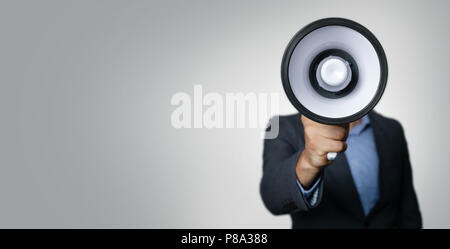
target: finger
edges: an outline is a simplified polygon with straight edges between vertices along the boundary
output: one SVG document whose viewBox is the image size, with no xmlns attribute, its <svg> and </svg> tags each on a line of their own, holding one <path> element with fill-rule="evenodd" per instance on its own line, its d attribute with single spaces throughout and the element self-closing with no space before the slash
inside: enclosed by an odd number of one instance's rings
<svg viewBox="0 0 450 249">
<path fill-rule="evenodd" d="M 304 126 L 311 123 L 311 122 L 315 122 L 311 120 L 302 114 L 301 115 L 301 120 Z"/>
<path fill-rule="evenodd" d="M 345 130 L 345 136 L 343 140 L 341 141 L 345 141 L 348 137 L 350 130 L 350 124 L 343 124 L 339 126 L 343 127 Z"/>
<path fill-rule="evenodd" d="M 346 142 L 334 140 L 323 137 L 317 137 L 312 141 L 310 143 L 312 148 L 311 149 L 316 152 L 317 155 L 322 156 L 326 155 L 329 152 L 342 152 L 346 150 L 347 146 Z"/>
<path fill-rule="evenodd" d="M 349 130 L 349 124 L 335 125 L 328 125 L 319 123 L 312 120 L 301 114 L 301 118 L 304 128 L 310 132 L 317 132 L 318 135 L 337 140 L 343 141 L 347 139 Z M 315 129 L 310 129 L 307 127 L 312 127 Z"/>
<path fill-rule="evenodd" d="M 310 155 L 310 157 L 309 157 L 311 161 L 309 162 L 313 165 L 315 165 L 319 167 L 327 166 L 331 164 L 333 162 L 327 159 L 327 153 L 322 154 L 320 155 L 316 152 L 312 151 L 308 151 L 308 152 Z"/>
<path fill-rule="evenodd" d="M 341 126 L 333 125 L 321 125 L 323 126 L 319 126 L 315 127 L 314 131 L 311 131 L 318 135 L 327 138 L 340 141 L 345 141 L 348 136 L 348 130 Z"/>
</svg>

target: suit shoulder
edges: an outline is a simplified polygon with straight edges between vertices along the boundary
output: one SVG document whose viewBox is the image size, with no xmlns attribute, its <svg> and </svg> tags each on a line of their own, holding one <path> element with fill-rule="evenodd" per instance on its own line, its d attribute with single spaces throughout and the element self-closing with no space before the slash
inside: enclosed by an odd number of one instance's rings
<svg viewBox="0 0 450 249">
<path fill-rule="evenodd" d="M 373 111 L 372 112 L 370 116 L 371 119 L 375 119 L 376 122 L 380 124 L 384 127 L 389 131 L 394 131 L 392 132 L 399 133 L 397 132 L 403 133 L 403 128 L 400 122 L 397 120 L 393 118 L 389 117 L 387 117 L 377 112 Z"/>
<path fill-rule="evenodd" d="M 280 125 L 280 128 L 287 128 L 296 129 L 301 128 L 302 122 L 301 124 L 300 114 L 296 113 L 296 114 L 285 115 L 281 115 L 273 117 L 272 119 L 274 119 L 278 118 L 278 121 Z"/>
<path fill-rule="evenodd" d="M 279 126 L 280 135 L 282 135 L 291 136 L 299 134 L 302 130 L 302 125 L 300 117 L 300 114 L 296 113 L 297 114 L 285 115 L 281 115 L 272 117 L 270 124 L 272 126 L 276 124 Z"/>
<path fill-rule="evenodd" d="M 298 114 L 282 115 L 278 116 L 280 123 L 294 125 L 298 124 L 299 120 L 301 123 L 300 114 L 296 113 Z"/>
</svg>

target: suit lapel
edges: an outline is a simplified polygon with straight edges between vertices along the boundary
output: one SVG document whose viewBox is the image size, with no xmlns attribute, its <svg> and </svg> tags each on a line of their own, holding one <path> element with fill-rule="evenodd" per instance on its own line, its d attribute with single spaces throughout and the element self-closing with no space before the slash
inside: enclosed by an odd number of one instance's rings
<svg viewBox="0 0 450 249">
<path fill-rule="evenodd" d="M 364 213 L 362 205 L 360 200 L 359 195 L 355 186 L 346 157 L 344 153 L 339 153 L 332 165 L 325 169 L 326 187 L 325 191 L 333 193 L 329 196 L 335 196 L 337 200 L 336 203 L 340 204 L 341 208 L 348 211 L 353 214 L 360 219 L 364 219 Z"/>
<path fill-rule="evenodd" d="M 340 206 L 354 214 L 357 218 L 364 219 L 364 212 L 348 163 L 347 159 L 344 153 L 339 153 L 332 165 L 326 168 L 325 173 L 327 188 L 326 190 L 332 192 L 334 197 L 335 195 L 338 199 L 337 203 L 340 203 Z M 391 154 L 387 146 L 390 142 L 389 138 L 384 129 L 379 114 L 372 110 L 369 114 L 371 125 L 373 129 L 375 142 L 379 161 L 379 190 L 380 195 L 378 201 L 369 214 L 368 217 L 380 207 L 386 196 L 386 173 L 388 172 L 389 158 Z"/>
<path fill-rule="evenodd" d="M 382 122 L 381 122 L 379 114 L 374 111 L 372 111 L 369 115 L 373 129 L 375 142 L 377 150 L 379 161 L 379 190 L 380 196 L 378 202 L 372 210 L 376 210 L 380 204 L 384 199 L 386 195 L 386 180 L 387 178 L 386 173 L 388 172 L 389 160 L 390 155 L 392 154 L 387 145 L 391 143 L 388 136 L 383 128 Z"/>
</svg>

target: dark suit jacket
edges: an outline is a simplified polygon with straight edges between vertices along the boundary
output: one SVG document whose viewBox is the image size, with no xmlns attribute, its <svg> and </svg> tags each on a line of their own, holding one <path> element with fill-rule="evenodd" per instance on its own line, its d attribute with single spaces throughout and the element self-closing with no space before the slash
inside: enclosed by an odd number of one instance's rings
<svg viewBox="0 0 450 249">
<path fill-rule="evenodd" d="M 275 215 L 284 214 L 291 214 L 293 228 L 422 228 L 421 216 L 415 192 L 413 187 L 411 167 L 404 132 L 399 122 L 382 116 L 374 111 L 369 113 L 380 163 L 379 172 L 380 199 L 366 218 L 344 153 L 339 153 L 335 161 L 328 167 L 323 170 L 317 206 L 311 207 L 297 186 L 295 169 L 297 160 L 304 147 L 304 133 L 299 114 L 289 116 L 279 117 L 279 136 L 275 139 L 265 139 L 264 143 L 263 164 L 263 175 L 260 187 L 261 196 L 266 207 Z"/>
</svg>

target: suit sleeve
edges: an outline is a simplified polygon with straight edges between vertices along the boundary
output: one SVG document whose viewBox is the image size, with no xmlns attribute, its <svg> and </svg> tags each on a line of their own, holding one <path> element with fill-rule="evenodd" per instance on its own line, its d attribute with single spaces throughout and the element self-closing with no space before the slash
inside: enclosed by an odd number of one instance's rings
<svg viewBox="0 0 450 249">
<path fill-rule="evenodd" d="M 297 185 L 297 179 L 295 169 L 297 161 L 305 145 L 298 146 L 299 141 L 297 141 L 298 137 L 295 133 L 295 124 L 289 124 L 284 118 L 279 118 L 279 133 L 277 137 L 273 139 L 264 139 L 263 164 L 263 175 L 260 186 L 260 191 L 264 204 L 271 213 L 277 215 L 311 210 L 312 207 Z M 323 184 L 320 180 L 318 197 L 315 206 L 320 202 L 322 194 Z"/>
<path fill-rule="evenodd" d="M 417 198 L 413 185 L 413 181 L 412 170 L 410 162 L 406 139 L 402 128 L 401 129 L 402 142 L 401 144 L 403 152 L 402 186 L 401 201 L 400 205 L 399 222 L 399 228 L 422 228 L 422 220 Z"/>
</svg>

